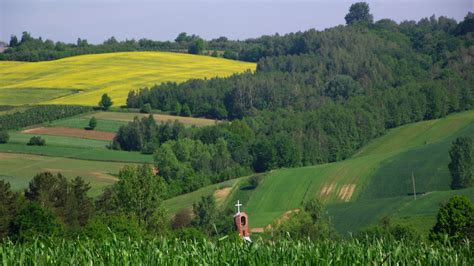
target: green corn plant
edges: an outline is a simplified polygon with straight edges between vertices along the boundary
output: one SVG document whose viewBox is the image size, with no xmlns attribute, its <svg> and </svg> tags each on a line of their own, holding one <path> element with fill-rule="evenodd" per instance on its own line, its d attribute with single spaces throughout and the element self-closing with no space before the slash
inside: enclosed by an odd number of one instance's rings
<svg viewBox="0 0 474 266">
<path fill-rule="evenodd" d="M 129 265 L 192 265 L 197 264 L 204 265 L 215 264 L 238 265 L 338 265 L 342 264 L 387 265 L 407 264 L 414 265 L 474 265 L 473 249 L 468 241 L 463 246 L 436 245 L 424 242 L 414 243 L 386 240 L 359 241 L 354 239 L 337 241 L 321 241 L 315 242 L 307 241 L 286 240 L 270 242 L 257 239 L 251 244 L 226 241 L 198 240 L 185 240 L 162 238 L 151 240 L 127 240 L 121 241 L 113 238 L 109 240 L 97 241 L 87 239 L 67 240 L 43 239 L 28 243 L 14 243 L 10 241 L 5 241 L 0 244 L 0 262 L 4 265 L 24 264 L 29 265 Z"/>
</svg>

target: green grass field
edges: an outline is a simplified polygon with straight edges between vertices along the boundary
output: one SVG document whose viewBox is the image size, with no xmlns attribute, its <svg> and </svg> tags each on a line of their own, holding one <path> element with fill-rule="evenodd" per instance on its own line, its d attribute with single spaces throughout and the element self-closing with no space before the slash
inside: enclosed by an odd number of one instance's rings
<svg viewBox="0 0 474 266">
<path fill-rule="evenodd" d="M 418 195 L 416 200 L 411 196 L 404 196 L 387 198 L 369 199 L 346 203 L 338 203 L 328 205 L 328 211 L 337 230 L 343 233 L 354 233 L 358 230 L 373 224 L 377 224 L 383 216 L 388 216 L 393 222 L 410 225 L 421 234 L 426 236 L 435 223 L 435 218 L 441 203 L 445 203 L 451 197 L 459 194 L 468 196 L 472 200 L 474 200 L 474 187 L 456 191 L 451 190 L 445 191 L 435 191 L 422 195 Z"/>
<path fill-rule="evenodd" d="M 254 71 L 257 64 L 218 58 L 178 53 L 158 52 L 118 52 L 114 53 L 83 55 L 65 58 L 51 61 L 35 62 L 18 62 L 4 61 L 0 62 L 0 104 L 18 105 L 38 103 L 67 104 L 97 105 L 102 94 L 108 93 L 116 106 L 125 104 L 126 99 L 129 91 L 151 86 L 164 82 L 182 82 L 192 78 L 202 78 L 223 77 L 248 70 Z"/>
<path fill-rule="evenodd" d="M 75 117 L 62 119 L 53 121 L 49 123 L 45 124 L 46 126 L 57 127 L 61 127 L 74 128 L 83 129 L 88 127 L 90 118 L 89 117 L 79 116 L 80 117 Z M 101 119 L 97 119 L 97 125 L 95 129 L 96 131 L 113 132 L 117 132 L 120 127 L 129 123 L 125 121 L 113 120 Z"/>
<path fill-rule="evenodd" d="M 5 144 L 0 144 L 0 152 L 43 155 L 53 157 L 60 157 L 87 160 L 98 161 L 123 162 L 138 163 L 150 163 L 154 161 L 151 155 L 146 155 L 136 152 L 119 151 L 107 149 L 106 146 L 109 142 L 105 141 L 67 137 L 44 135 L 38 135 L 45 139 L 47 145 L 43 146 L 28 146 L 26 144 L 33 135 L 16 133 L 10 133 L 11 138 L 9 142 Z"/>
<path fill-rule="evenodd" d="M 448 191 L 450 176 L 447 167 L 449 160 L 448 152 L 453 138 L 466 135 L 474 136 L 474 110 L 452 115 L 442 119 L 421 122 L 404 126 L 391 130 L 385 135 L 371 142 L 350 159 L 341 162 L 301 168 L 275 170 L 267 174 L 257 189 L 250 189 L 242 182 L 242 189 L 235 189 L 229 198 L 233 200 L 240 199 L 244 204 L 244 210 L 250 215 L 249 223 L 251 227 L 264 227 L 283 215 L 287 211 L 300 208 L 303 201 L 312 198 L 319 198 L 327 204 L 330 213 L 334 215 L 333 223 L 341 232 L 354 231 L 379 219 L 385 209 L 392 210 L 398 208 L 410 200 L 411 171 L 414 172 L 418 186 L 418 192 L 428 192 L 445 190 L 450 193 L 439 194 L 441 199 L 429 206 L 438 206 L 439 201 L 459 192 Z M 360 203 L 361 217 L 343 216 L 350 212 L 338 210 L 356 209 Z M 397 217 L 404 220 L 415 216 L 407 211 L 407 215 Z M 419 217 L 433 217 L 436 207 L 433 207 L 428 215 Z M 190 198 L 186 196 L 187 202 L 191 202 Z M 426 195 L 427 199 L 433 196 Z"/>
</svg>

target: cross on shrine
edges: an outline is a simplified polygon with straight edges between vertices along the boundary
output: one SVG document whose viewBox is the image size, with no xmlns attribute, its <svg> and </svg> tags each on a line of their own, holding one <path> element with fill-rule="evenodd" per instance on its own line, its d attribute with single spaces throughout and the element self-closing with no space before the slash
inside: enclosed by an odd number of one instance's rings
<svg viewBox="0 0 474 266">
<path fill-rule="evenodd" d="M 237 214 L 240 214 L 240 208 L 242 205 L 238 199 L 237 204 L 234 205 L 238 208 Z"/>
</svg>

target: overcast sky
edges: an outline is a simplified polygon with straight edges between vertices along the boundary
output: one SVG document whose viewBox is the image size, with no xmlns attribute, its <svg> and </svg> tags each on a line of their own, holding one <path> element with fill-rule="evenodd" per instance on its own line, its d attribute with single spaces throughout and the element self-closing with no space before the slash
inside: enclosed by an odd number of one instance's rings
<svg viewBox="0 0 474 266">
<path fill-rule="evenodd" d="M 353 1 L 340 0 L 193 0 L 36 0 L 0 0 L 0 40 L 9 41 L 11 34 L 20 35 L 22 31 L 28 31 L 35 37 L 41 36 L 56 41 L 75 42 L 78 37 L 87 39 L 91 43 L 101 42 L 114 35 L 118 40 L 147 38 L 157 40 L 172 40 L 181 32 L 197 34 L 206 39 L 216 38 L 220 36 L 226 36 L 232 39 L 243 39 L 260 36 L 264 34 L 285 33 L 315 28 L 319 30 L 345 23 L 344 17 Z M 399 22 L 405 20 L 416 20 L 433 15 L 439 16 L 443 15 L 461 21 L 469 11 L 473 12 L 474 0 L 373 0 L 368 2 L 375 19 L 389 18 Z"/>
</svg>

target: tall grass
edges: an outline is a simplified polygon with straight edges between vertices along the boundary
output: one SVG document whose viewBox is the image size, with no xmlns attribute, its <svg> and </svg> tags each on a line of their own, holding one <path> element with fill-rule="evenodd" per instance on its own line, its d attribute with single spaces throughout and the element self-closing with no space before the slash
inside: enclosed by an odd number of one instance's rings
<svg viewBox="0 0 474 266">
<path fill-rule="evenodd" d="M 337 242 L 331 241 L 312 242 L 308 241 L 291 241 L 287 240 L 272 242 L 255 241 L 251 244 L 231 242 L 227 239 L 222 241 L 199 240 L 155 239 L 156 240 L 124 241 L 113 240 L 101 242 L 95 242 L 91 240 L 61 241 L 50 240 L 36 241 L 31 243 L 17 244 L 6 242 L 0 245 L 0 261 L 5 265 L 21 264 L 34 265 L 93 265 L 136 265 L 140 264 L 153 265 L 178 265 L 189 264 L 196 265 L 217 264 L 240 265 L 266 265 L 270 264 L 285 265 L 313 265 L 382 264 L 391 265 L 398 264 L 421 265 L 474 265 L 473 250 L 470 244 L 454 247 L 448 245 L 444 246 L 435 246 L 425 243 L 409 243 L 383 240 L 365 241 L 350 240 Z"/>
</svg>

